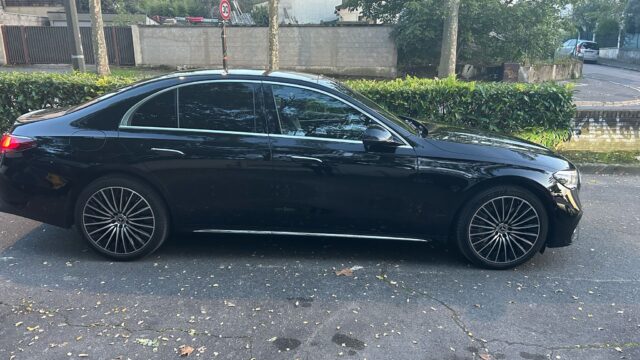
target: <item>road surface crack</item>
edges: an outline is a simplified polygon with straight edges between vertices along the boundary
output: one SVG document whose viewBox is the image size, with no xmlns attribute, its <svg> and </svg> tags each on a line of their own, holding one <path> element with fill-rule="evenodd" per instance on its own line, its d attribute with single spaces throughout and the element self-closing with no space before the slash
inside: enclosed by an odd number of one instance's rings
<svg viewBox="0 0 640 360">
<path fill-rule="evenodd" d="M 487 341 L 478 337 L 472 332 L 462 319 L 460 314 L 451 306 L 444 301 L 436 297 L 425 291 L 417 290 L 407 286 L 403 283 L 396 282 L 389 279 L 387 275 L 387 264 L 383 264 L 381 272 L 377 278 L 392 288 L 398 288 L 410 294 L 410 295 L 419 294 L 436 302 L 442 306 L 450 313 L 450 317 L 458 328 L 463 332 L 465 336 L 473 342 L 477 342 L 483 344 Z"/>
</svg>

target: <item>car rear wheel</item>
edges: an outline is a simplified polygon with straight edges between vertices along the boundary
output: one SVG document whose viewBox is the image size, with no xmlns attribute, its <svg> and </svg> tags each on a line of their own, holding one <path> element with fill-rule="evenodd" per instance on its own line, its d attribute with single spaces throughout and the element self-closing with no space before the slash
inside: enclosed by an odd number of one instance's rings
<svg viewBox="0 0 640 360">
<path fill-rule="evenodd" d="M 546 240 L 548 225 L 548 217 L 544 206 L 538 197 L 523 188 L 511 186 L 500 186 L 483 191 L 476 195 L 465 207 L 462 211 L 458 221 L 456 234 L 458 247 L 464 256 L 476 265 L 492 269 L 508 269 L 519 265 L 531 259 L 542 247 Z"/>
<path fill-rule="evenodd" d="M 131 260 L 143 257 L 155 251 L 166 239 L 169 233 L 167 211 L 161 198 L 157 193 L 139 181 L 123 176 L 112 176 L 98 179 L 86 187 L 79 196 L 75 213 L 75 219 L 79 231 L 92 247 L 105 256 L 117 260 Z"/>
</svg>

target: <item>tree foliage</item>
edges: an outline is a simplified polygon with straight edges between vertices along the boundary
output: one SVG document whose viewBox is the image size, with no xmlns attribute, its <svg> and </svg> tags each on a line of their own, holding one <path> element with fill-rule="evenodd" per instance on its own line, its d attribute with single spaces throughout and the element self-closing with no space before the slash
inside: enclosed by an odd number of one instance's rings
<svg viewBox="0 0 640 360">
<path fill-rule="evenodd" d="M 558 30 L 563 27 L 559 9 L 566 5 L 566 0 L 462 0 L 459 18 L 458 57 L 465 62 L 479 64 L 495 64 L 505 62 L 534 62 L 550 58 L 561 39 L 562 34 Z M 348 0 L 346 3 L 353 8 L 362 7 L 365 16 L 396 24 L 394 33 L 402 62 L 406 65 L 424 65 L 437 63 L 440 48 L 445 14 L 442 0 L 391 0 L 387 1 L 367 0 Z"/>
<path fill-rule="evenodd" d="M 627 0 L 573 0 L 572 7 L 572 18 L 574 25 L 580 32 L 583 38 L 592 36 L 594 34 L 600 34 L 598 28 L 609 31 L 611 22 L 618 24 L 616 31 L 615 29 L 616 37 L 620 28 L 623 24 L 624 18 L 624 10 Z M 608 23 L 606 26 L 602 27 L 602 23 Z"/>
<path fill-rule="evenodd" d="M 268 26 L 269 24 L 269 12 L 267 7 L 265 6 L 259 6 L 254 9 L 252 9 L 251 14 L 254 21 L 257 26 Z"/>
<path fill-rule="evenodd" d="M 640 0 L 629 0 L 625 10 L 625 29 L 626 33 L 631 34 L 635 34 L 640 33 Z"/>
</svg>

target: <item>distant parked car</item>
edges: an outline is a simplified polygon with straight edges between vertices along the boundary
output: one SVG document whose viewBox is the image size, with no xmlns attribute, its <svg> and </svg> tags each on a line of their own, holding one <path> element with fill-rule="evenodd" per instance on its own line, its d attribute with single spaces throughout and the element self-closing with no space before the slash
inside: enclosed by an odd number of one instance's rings
<svg viewBox="0 0 640 360">
<path fill-rule="evenodd" d="M 571 39 L 566 41 L 563 45 L 556 50 L 556 57 L 570 57 L 589 62 L 597 63 L 599 54 L 599 47 L 597 43 L 592 41 L 581 40 L 575 39 Z"/>
<path fill-rule="evenodd" d="M 579 198 L 580 178 L 576 166 L 544 147 L 523 140 L 476 130 L 425 123 L 391 114 L 372 101 L 337 82 L 314 75 L 296 73 L 238 70 L 230 72 L 200 71 L 176 73 L 134 85 L 73 108 L 40 110 L 21 116 L 0 143 L 0 210 L 64 227 L 75 226 L 94 249 L 111 258 L 128 261 L 151 253 L 165 241 L 171 231 L 219 234 L 292 235 L 422 241 L 429 239 L 453 242 L 470 261 L 487 268 L 504 269 L 520 265 L 545 248 L 568 246 L 576 237 L 582 210 Z"/>
</svg>

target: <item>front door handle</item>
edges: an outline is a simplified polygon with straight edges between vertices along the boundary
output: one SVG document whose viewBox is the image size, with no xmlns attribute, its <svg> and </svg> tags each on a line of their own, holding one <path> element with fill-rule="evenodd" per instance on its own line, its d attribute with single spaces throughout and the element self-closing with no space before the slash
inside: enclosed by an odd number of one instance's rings
<svg viewBox="0 0 640 360">
<path fill-rule="evenodd" d="M 174 155 L 185 156 L 185 153 L 179 150 L 164 148 L 151 148 L 150 150 L 154 152 L 161 153 L 172 154 Z"/>
<path fill-rule="evenodd" d="M 312 162 L 322 164 L 323 162 L 322 160 L 317 158 L 312 157 L 300 156 L 296 156 L 292 155 L 288 157 L 293 161 L 302 162 Z"/>
</svg>

